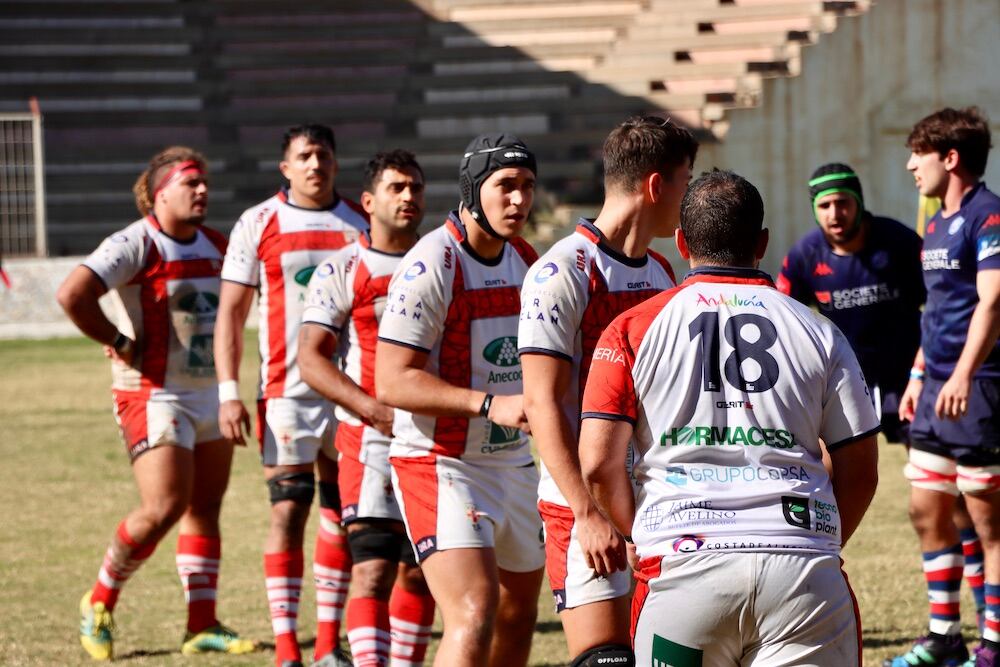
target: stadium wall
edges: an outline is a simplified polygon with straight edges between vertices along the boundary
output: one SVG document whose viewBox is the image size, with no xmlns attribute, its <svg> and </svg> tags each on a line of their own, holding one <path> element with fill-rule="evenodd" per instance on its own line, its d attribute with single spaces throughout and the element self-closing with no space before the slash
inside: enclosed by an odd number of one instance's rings
<svg viewBox="0 0 1000 667">
<path fill-rule="evenodd" d="M 1000 1 L 995 0 L 880 0 L 867 14 L 839 20 L 836 31 L 803 51 L 801 76 L 766 80 L 760 108 L 729 111 L 730 126 L 723 142 L 701 147 L 696 172 L 716 166 L 736 171 L 761 188 L 766 210 L 766 224 L 771 230 L 770 249 L 761 267 L 774 273 L 791 243 L 814 226 L 805 182 L 815 166 L 832 161 L 847 162 L 860 173 L 868 210 L 915 224 L 919 197 L 905 165 L 909 153 L 904 144 L 914 122 L 941 107 L 977 105 L 991 116 L 994 146 L 985 180 L 995 192 L 1000 186 Z"/>
</svg>

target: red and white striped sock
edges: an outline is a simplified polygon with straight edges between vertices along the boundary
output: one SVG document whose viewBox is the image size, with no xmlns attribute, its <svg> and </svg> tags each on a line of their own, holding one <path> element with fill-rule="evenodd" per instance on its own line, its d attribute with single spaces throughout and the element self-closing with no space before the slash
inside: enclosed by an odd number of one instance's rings
<svg viewBox="0 0 1000 667">
<path fill-rule="evenodd" d="M 123 519 L 116 529 L 116 533 L 107 550 L 95 584 L 91 594 L 91 603 L 102 602 L 109 611 L 115 607 L 121 589 L 134 572 L 151 556 L 157 545 L 156 541 L 141 545 L 131 537 L 126 529 L 126 523 Z"/>
<path fill-rule="evenodd" d="M 393 667 L 420 667 L 423 663 L 431 637 L 431 632 L 434 619 L 435 603 L 431 595 L 421 595 L 406 591 L 397 582 L 392 591 L 389 604 L 391 635 L 391 658 Z"/>
<path fill-rule="evenodd" d="M 331 652 L 339 644 L 339 636 L 350 579 L 352 561 L 345 532 L 340 524 L 340 516 L 335 510 L 328 508 L 321 508 L 314 558 L 314 575 L 316 590 L 317 626 L 314 654 L 317 659 L 321 658 Z"/>
<path fill-rule="evenodd" d="M 176 557 L 176 567 L 184 589 L 188 610 L 187 630 L 193 634 L 217 624 L 216 613 L 217 587 L 219 568 L 221 556 L 221 538 L 198 535 L 187 535 L 181 534 L 178 538 Z"/>
<path fill-rule="evenodd" d="M 385 667 L 389 664 L 390 646 L 390 627 L 388 603 L 374 598 L 352 598 L 347 604 L 346 615 L 347 635 L 355 667 Z"/>
<path fill-rule="evenodd" d="M 265 554 L 265 571 L 267 592 L 273 631 L 275 636 L 275 660 L 278 667 L 286 660 L 301 661 L 301 654 L 296 635 L 298 609 L 301 592 L 304 563 L 303 550 L 298 550 Z"/>
</svg>

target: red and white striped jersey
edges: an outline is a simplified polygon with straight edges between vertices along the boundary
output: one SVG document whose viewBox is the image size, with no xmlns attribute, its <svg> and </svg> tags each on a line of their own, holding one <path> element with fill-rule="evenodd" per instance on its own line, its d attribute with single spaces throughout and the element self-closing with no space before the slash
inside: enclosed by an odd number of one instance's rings
<svg viewBox="0 0 1000 667">
<path fill-rule="evenodd" d="M 385 307 L 390 279 L 403 258 L 403 254 L 391 254 L 372 249 L 367 235 L 362 235 L 357 241 L 333 253 L 318 266 L 309 283 L 307 300 L 302 322 L 320 325 L 339 335 L 339 355 L 344 373 L 368 394 L 374 397 L 375 350 L 377 342 L 379 322 Z M 358 415 L 338 405 L 335 411 L 340 422 L 361 427 L 362 422 Z"/>
<path fill-rule="evenodd" d="M 575 437 L 578 433 L 582 392 L 590 368 L 593 351 L 601 334 L 617 315 L 664 290 L 675 286 L 674 273 L 665 258 L 652 251 L 642 258 L 629 258 L 609 247 L 600 231 L 589 220 L 581 220 L 573 234 L 557 243 L 530 268 L 522 289 L 518 344 L 520 353 L 540 353 L 564 359 L 572 363 L 572 377 L 569 390 L 563 397 L 562 408 Z M 566 501 L 543 464 L 539 492 L 540 500 L 567 506 Z"/>
<path fill-rule="evenodd" d="M 861 369 L 846 338 L 829 320 L 776 290 L 767 275 L 757 271 L 708 267 L 693 270 L 683 283 L 621 314 L 606 330 L 595 349 L 583 403 L 583 418 L 626 420 L 634 424 L 635 473 L 639 486 L 632 536 L 640 557 L 700 551 L 773 551 L 804 550 L 834 554 L 840 553 L 840 519 L 830 477 L 822 464 L 820 437 L 831 451 L 878 431 L 879 423 Z"/>
<path fill-rule="evenodd" d="M 501 395 L 521 394 L 521 373 L 517 349 L 517 333 L 520 289 L 528 268 L 538 256 L 528 243 L 518 237 L 505 244 L 501 255 L 493 261 L 477 257 L 466 241 L 465 229 L 456 212 L 452 212 L 445 224 L 425 236 L 408 252 L 393 276 L 378 339 L 428 352 L 427 371 L 456 386 Z M 458 458 L 481 465 L 525 465 L 533 462 L 526 435 L 518 429 L 499 426 L 484 418 L 434 417 L 397 410 L 390 456 L 418 457 L 431 453 Z"/>
<path fill-rule="evenodd" d="M 120 331 L 137 342 L 135 367 L 113 363 L 113 389 L 120 391 L 132 391 L 167 399 L 189 392 L 211 388 L 215 383 L 213 335 L 220 290 L 219 276 L 226 247 L 225 236 L 211 229 L 200 226 L 192 240 L 180 241 L 165 233 L 154 216 L 150 215 L 133 223 L 123 230 L 108 237 L 84 262 L 111 292 L 117 313 L 117 325 Z"/>
<path fill-rule="evenodd" d="M 309 209 L 298 207 L 289 201 L 287 189 L 282 189 L 278 194 L 244 212 L 233 228 L 222 272 L 222 279 L 258 288 L 259 336 L 261 363 L 259 398 L 321 398 L 302 379 L 296 362 L 297 338 L 306 296 L 306 287 L 315 268 L 330 253 L 356 240 L 368 226 L 366 216 L 356 204 L 340 198 L 330 209 Z"/>
</svg>

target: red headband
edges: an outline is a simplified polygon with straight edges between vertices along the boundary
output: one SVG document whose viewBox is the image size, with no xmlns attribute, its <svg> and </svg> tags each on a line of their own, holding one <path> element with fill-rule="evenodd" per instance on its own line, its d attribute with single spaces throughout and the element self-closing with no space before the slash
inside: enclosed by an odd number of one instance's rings
<svg viewBox="0 0 1000 667">
<path fill-rule="evenodd" d="M 177 164 L 167 172 L 153 191 L 152 199 L 154 200 L 160 191 L 165 188 L 176 175 L 182 172 L 192 170 L 200 174 L 205 174 L 198 161 L 194 160 L 187 160 Z"/>
</svg>

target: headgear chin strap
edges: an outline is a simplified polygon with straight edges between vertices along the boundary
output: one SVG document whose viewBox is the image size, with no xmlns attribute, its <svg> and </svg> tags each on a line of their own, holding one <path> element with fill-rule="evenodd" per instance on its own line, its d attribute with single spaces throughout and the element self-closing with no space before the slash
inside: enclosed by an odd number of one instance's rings
<svg viewBox="0 0 1000 667">
<path fill-rule="evenodd" d="M 851 167 L 842 163 L 830 163 L 817 168 L 808 181 L 810 197 L 815 220 L 819 223 L 819 217 L 817 213 L 817 203 L 820 198 L 831 194 L 843 192 L 850 195 L 856 200 L 858 208 L 853 227 L 847 233 L 852 239 L 860 230 L 865 208 L 861 183 L 859 178 Z"/>
<path fill-rule="evenodd" d="M 485 180 L 494 172 L 507 167 L 524 167 L 537 175 L 536 157 L 516 135 L 500 133 L 481 135 L 472 140 L 466 148 L 460 165 L 459 182 L 461 193 L 461 202 L 483 230 L 494 238 L 503 239 L 491 226 L 481 205 L 480 190 Z"/>
</svg>

